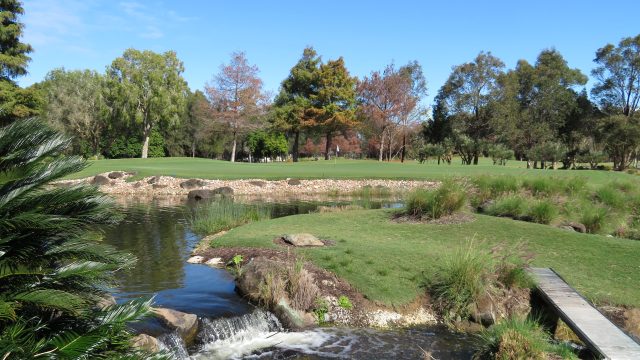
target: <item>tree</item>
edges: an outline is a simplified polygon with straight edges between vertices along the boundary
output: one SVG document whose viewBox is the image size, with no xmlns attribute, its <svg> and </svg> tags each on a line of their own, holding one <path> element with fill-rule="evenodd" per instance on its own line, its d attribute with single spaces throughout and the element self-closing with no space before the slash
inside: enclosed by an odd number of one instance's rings
<svg viewBox="0 0 640 360">
<path fill-rule="evenodd" d="M 434 99 L 435 103 L 433 106 L 432 118 L 422 124 L 422 135 L 427 142 L 431 144 L 441 144 L 446 139 L 452 137 L 453 130 L 446 102 L 443 98 L 444 94 L 439 92 Z"/>
<path fill-rule="evenodd" d="M 26 89 L 19 88 L 14 81 L 17 77 L 25 75 L 30 58 L 28 54 L 32 52 L 31 46 L 20 41 L 23 31 L 24 25 L 18 21 L 18 17 L 24 13 L 21 2 L 17 0 L 1 0 L 0 5 L 0 119 L 0 125 L 7 124 L 11 121 L 18 118 L 26 118 L 37 114 L 41 102 L 34 88 Z"/>
<path fill-rule="evenodd" d="M 131 125 L 142 126 L 142 139 L 141 158 L 148 158 L 149 140 L 153 129 L 161 124 L 174 123 L 178 122 L 184 110 L 188 87 L 182 76 L 184 69 L 183 64 L 177 57 L 176 52 L 170 51 L 160 54 L 147 50 L 143 51 L 129 49 L 124 52 L 123 56 L 115 59 L 107 70 L 108 87 L 109 91 L 108 98 L 112 113 L 112 119 L 121 119 Z"/>
<path fill-rule="evenodd" d="M 631 164 L 640 144 L 640 125 L 636 118 L 627 116 L 621 114 L 611 116 L 603 120 L 601 132 L 604 136 L 605 151 L 612 158 L 614 170 L 623 171 Z"/>
<path fill-rule="evenodd" d="M 355 113 L 356 109 L 356 79 L 350 76 L 348 71 L 345 66 L 343 57 L 336 60 L 332 60 L 320 66 L 318 89 L 317 94 L 312 97 L 313 106 L 309 111 L 311 116 L 302 124 L 323 133 L 326 139 L 325 156 L 325 160 L 329 160 L 332 147 L 332 139 L 334 135 L 345 132 L 359 123 Z"/>
<path fill-rule="evenodd" d="M 70 141 L 36 120 L 18 120 L 0 130 L 0 277 L 0 359 L 62 358 L 146 358 L 145 354 L 138 353 L 128 347 L 131 335 L 127 327 L 129 322 L 135 321 L 150 313 L 150 301 L 136 301 L 99 309 L 98 303 L 107 295 L 107 286 L 112 283 L 114 272 L 132 265 L 135 260 L 131 255 L 117 251 L 97 241 L 96 226 L 114 222 L 117 218 L 109 198 L 99 193 L 95 187 L 80 185 L 69 187 L 51 187 L 50 183 L 80 170 L 86 166 L 82 158 L 61 156 Z"/>
<path fill-rule="evenodd" d="M 226 124 L 230 127 L 232 134 L 231 162 L 235 162 L 237 147 L 238 137 L 246 131 L 256 127 L 257 117 L 261 113 L 266 97 L 262 91 L 262 81 L 258 76 L 259 70 L 257 66 L 249 64 L 244 52 L 236 52 L 231 55 L 231 62 L 220 66 L 220 71 L 206 87 L 205 90 L 211 102 L 216 121 Z"/>
<path fill-rule="evenodd" d="M 247 144 L 254 159 L 261 159 L 266 157 L 271 159 L 287 153 L 288 148 L 288 144 L 286 139 L 282 133 L 272 132 L 267 132 L 262 130 L 258 130 L 249 134 L 247 138 Z"/>
<path fill-rule="evenodd" d="M 556 142 L 561 136 L 561 132 L 570 130 L 567 126 L 572 122 L 571 127 L 575 127 L 584 120 L 581 116 L 588 114 L 578 112 L 578 106 L 587 106 L 578 102 L 580 95 L 575 88 L 585 84 L 587 79 L 579 70 L 570 68 L 560 53 L 552 49 L 541 51 L 534 66 L 521 59 L 514 70 L 500 76 L 498 80 L 498 86 L 495 91 L 495 98 L 494 115 L 491 122 L 491 126 L 498 131 L 500 141 L 507 143 L 521 155 L 528 158 L 527 154 L 536 154 L 530 150 L 543 146 L 547 142 Z M 539 155 L 535 160 L 544 160 Z"/>
<path fill-rule="evenodd" d="M 62 69 L 57 69 L 48 73 L 42 86 L 45 94 L 45 107 L 43 118 L 55 127 L 74 137 L 74 154 L 99 155 L 100 147 L 107 124 L 108 110 L 104 97 L 104 78 L 98 72 L 88 70 L 80 71 L 66 71 Z"/>
<path fill-rule="evenodd" d="M 622 38 L 617 47 L 612 44 L 608 44 L 597 50 L 594 62 L 599 65 L 591 72 L 597 82 L 592 89 L 592 96 L 600 101 L 601 109 L 611 114 L 621 113 L 626 116 L 633 116 L 638 107 L 640 100 L 640 34 L 634 37 Z"/>
<path fill-rule="evenodd" d="M 471 147 L 475 151 L 481 148 L 477 143 L 489 136 L 491 130 L 489 122 L 491 118 L 491 106 L 495 98 L 495 92 L 498 77 L 502 74 L 504 63 L 490 53 L 481 52 L 473 61 L 454 67 L 450 76 L 440 91 L 442 95 L 442 100 L 446 101 L 446 109 L 450 111 L 453 118 L 453 126 L 477 144 Z M 478 164 L 479 152 L 475 152 L 472 156 L 473 164 Z"/>
<path fill-rule="evenodd" d="M 317 93 L 319 86 L 319 76 L 321 59 L 312 47 L 308 47 L 304 49 L 302 56 L 295 66 L 291 69 L 288 77 L 282 82 L 280 92 L 274 102 L 274 126 L 286 132 L 292 133 L 294 140 L 292 150 L 293 161 L 297 162 L 299 157 L 300 135 L 304 128 L 304 123 L 309 120 L 310 113 L 313 106 L 312 99 Z"/>
<path fill-rule="evenodd" d="M 400 124 L 402 133 L 401 162 L 404 162 L 407 144 L 406 138 L 409 130 L 421 122 L 423 118 L 427 115 L 428 110 L 420 106 L 421 99 L 427 95 L 427 91 L 426 80 L 423 73 L 421 65 L 416 61 L 412 61 L 398 70 L 402 76 L 410 85 L 408 94 L 404 98 L 404 104 L 401 108 L 400 117 Z"/>
</svg>

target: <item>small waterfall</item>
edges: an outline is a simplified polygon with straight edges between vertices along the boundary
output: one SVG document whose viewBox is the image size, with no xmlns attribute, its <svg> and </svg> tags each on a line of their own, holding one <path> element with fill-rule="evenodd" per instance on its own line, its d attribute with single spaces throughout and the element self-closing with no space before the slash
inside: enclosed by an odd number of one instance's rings
<svg viewBox="0 0 640 360">
<path fill-rule="evenodd" d="M 189 354 L 187 350 L 186 345 L 181 337 L 175 332 L 164 334 L 158 337 L 161 345 L 161 350 L 165 350 L 169 352 L 173 355 L 176 360 L 185 360 L 190 359 Z"/>
<path fill-rule="evenodd" d="M 256 310 L 248 314 L 239 317 L 223 318 L 212 320 L 206 319 L 202 319 L 200 332 L 198 336 L 200 342 L 206 344 L 218 341 L 232 339 L 236 341 L 240 341 L 252 338 L 259 334 L 270 333 L 275 333 L 283 331 L 282 326 L 279 321 L 272 313 L 261 310 Z"/>
</svg>

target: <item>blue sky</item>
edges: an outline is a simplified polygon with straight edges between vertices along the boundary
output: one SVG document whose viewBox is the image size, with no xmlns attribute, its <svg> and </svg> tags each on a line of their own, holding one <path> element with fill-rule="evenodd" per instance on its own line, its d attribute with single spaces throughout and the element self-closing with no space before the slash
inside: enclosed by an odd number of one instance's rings
<svg viewBox="0 0 640 360">
<path fill-rule="evenodd" d="M 589 75 L 595 51 L 607 43 L 617 43 L 621 38 L 640 34 L 640 1 L 575 1 L 571 0 L 541 1 L 379 1 L 205 1 L 185 1 L 25 0 L 24 5 L 25 40 L 34 47 L 28 75 L 18 81 L 24 86 L 41 81 L 49 70 L 58 67 L 70 69 L 93 69 L 101 72 L 128 47 L 157 51 L 175 50 L 185 66 L 184 76 L 193 90 L 203 88 L 233 51 L 245 51 L 250 62 L 259 66 L 266 90 L 275 92 L 307 45 L 313 45 L 325 60 L 343 56 L 352 75 L 363 76 L 393 61 L 399 65 L 415 59 L 421 63 L 429 86 L 429 102 L 449 75 L 452 66 L 472 60 L 482 49 L 500 57 L 510 69 L 520 58 L 533 62 L 542 49 L 553 47 L 560 51 L 571 66 Z"/>
</svg>

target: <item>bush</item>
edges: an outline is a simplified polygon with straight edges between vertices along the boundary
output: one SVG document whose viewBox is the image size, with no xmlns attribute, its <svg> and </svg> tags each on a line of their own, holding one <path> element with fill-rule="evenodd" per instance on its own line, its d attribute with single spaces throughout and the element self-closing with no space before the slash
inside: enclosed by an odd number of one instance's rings
<svg viewBox="0 0 640 360">
<path fill-rule="evenodd" d="M 346 296 L 343 295 L 338 298 L 338 306 L 339 306 L 344 309 L 349 310 L 353 308 L 353 305 L 350 300 L 347 296 Z"/>
<path fill-rule="evenodd" d="M 563 190 L 568 194 L 573 195 L 577 194 L 581 192 L 585 189 L 587 183 L 587 179 L 583 177 L 571 177 L 563 180 L 562 184 Z"/>
<path fill-rule="evenodd" d="M 407 201 L 405 207 L 406 214 L 419 218 L 426 217 L 433 219 L 437 219 L 446 215 L 450 215 L 463 207 L 466 201 L 466 194 L 463 188 L 459 185 L 453 182 L 445 182 L 436 190 L 431 191 L 423 189 L 416 189 L 408 195 Z"/>
<path fill-rule="evenodd" d="M 464 318 L 469 315 L 469 305 L 478 300 L 488 289 L 491 285 L 490 277 L 492 277 L 494 268 L 492 258 L 487 254 L 480 252 L 474 247 L 471 241 L 466 248 L 462 247 L 456 251 L 453 255 L 445 260 L 442 269 L 438 273 L 437 277 L 432 281 L 429 287 L 437 302 L 444 309 L 446 319 L 452 319 L 458 316 Z"/>
<path fill-rule="evenodd" d="M 502 359 L 506 360 L 515 359 L 548 359 L 550 354 L 554 354 L 563 358 L 576 358 L 568 345 L 559 345 L 553 344 L 550 337 L 540 325 L 536 321 L 529 319 L 509 318 L 481 332 L 478 337 L 478 348 L 473 358 L 476 359 Z"/>
<path fill-rule="evenodd" d="M 486 213 L 493 216 L 508 217 L 517 218 L 521 217 L 524 213 L 526 209 L 526 202 L 524 198 L 518 195 L 510 195 L 497 200 L 495 203 L 491 205 L 486 209 Z"/>
<path fill-rule="evenodd" d="M 599 231 L 603 226 L 605 222 L 607 214 L 607 210 L 601 207 L 588 206 L 584 208 L 581 217 L 581 223 L 584 224 L 588 233 L 595 233 Z"/>
<path fill-rule="evenodd" d="M 213 202 L 196 207 L 191 217 L 191 224 L 194 231 L 204 234 L 210 234 L 226 230 L 245 224 L 252 222 L 271 218 L 271 212 L 269 208 L 264 206 L 235 203 L 231 199 L 223 198 L 222 200 Z"/>
<path fill-rule="evenodd" d="M 533 220 L 531 221 L 542 224 L 547 224 L 551 223 L 556 216 L 558 212 L 557 208 L 551 201 L 547 200 L 541 200 L 531 206 L 528 212 L 528 216 Z"/>
</svg>

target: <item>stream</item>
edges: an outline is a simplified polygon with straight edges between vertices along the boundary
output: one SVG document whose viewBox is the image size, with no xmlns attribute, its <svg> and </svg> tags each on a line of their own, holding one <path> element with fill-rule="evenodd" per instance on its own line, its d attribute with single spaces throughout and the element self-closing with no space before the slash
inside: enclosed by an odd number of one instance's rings
<svg viewBox="0 0 640 360">
<path fill-rule="evenodd" d="M 302 332 L 290 332 L 284 329 L 276 317 L 248 303 L 236 293 L 234 279 L 227 271 L 200 264 L 190 264 L 186 261 L 201 238 L 190 230 L 189 219 L 193 204 L 180 199 L 155 198 L 151 199 L 119 198 L 125 219 L 117 225 L 104 229 L 105 242 L 119 249 L 132 253 L 139 258 L 135 268 L 118 274 L 118 286 L 111 291 L 119 303 L 140 297 L 147 298 L 154 296 L 155 305 L 198 315 L 200 328 L 196 344 L 188 349 L 177 335 L 167 331 L 158 320 L 151 319 L 135 325 L 135 329 L 156 337 L 179 359 L 333 359 L 338 358 L 361 359 L 425 359 L 423 349 L 438 359 L 462 359 L 471 357 L 472 339 L 466 335 L 453 333 L 442 327 L 420 327 L 411 329 L 382 331 L 378 330 L 323 327 Z M 345 205 L 352 201 L 329 199 L 307 201 L 285 199 L 269 203 L 273 217 L 278 217 L 314 211 L 319 205 L 328 206 Z M 385 200 L 366 203 L 371 208 L 400 206 L 396 201 Z M 244 202 L 256 202 L 254 198 Z"/>
</svg>

